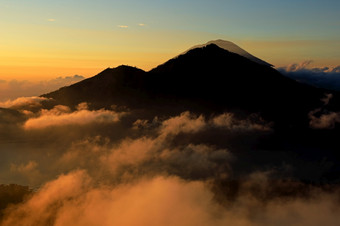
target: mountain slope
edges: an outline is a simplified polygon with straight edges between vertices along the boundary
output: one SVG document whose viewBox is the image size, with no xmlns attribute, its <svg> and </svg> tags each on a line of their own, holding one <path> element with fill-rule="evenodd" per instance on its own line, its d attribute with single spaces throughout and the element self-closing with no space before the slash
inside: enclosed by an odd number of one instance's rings
<svg viewBox="0 0 340 226">
<path fill-rule="evenodd" d="M 138 90 L 144 88 L 145 73 L 143 70 L 123 65 L 116 68 L 108 68 L 95 76 L 74 84 L 70 86 L 64 87 L 56 91 L 43 95 L 44 97 L 53 98 L 58 102 L 66 105 L 73 106 L 83 102 L 89 102 L 95 108 L 109 106 L 113 104 L 120 105 L 125 105 L 127 102 L 131 104 L 137 104 L 139 99 L 143 96 Z"/>
<path fill-rule="evenodd" d="M 279 118 L 284 114 L 287 119 L 280 119 L 286 121 L 293 120 L 298 121 L 305 117 L 311 109 L 314 109 L 321 104 L 320 99 L 323 95 L 323 91 L 309 86 L 298 83 L 282 75 L 273 68 L 256 63 L 236 54 L 229 52 L 212 44 L 205 47 L 191 50 L 187 53 L 169 61 L 150 71 L 152 75 L 152 81 L 159 86 L 159 93 L 174 93 L 181 97 L 195 98 L 215 106 L 231 109 L 240 109 L 252 112 L 260 112 L 264 116 L 272 119 Z"/>
</svg>

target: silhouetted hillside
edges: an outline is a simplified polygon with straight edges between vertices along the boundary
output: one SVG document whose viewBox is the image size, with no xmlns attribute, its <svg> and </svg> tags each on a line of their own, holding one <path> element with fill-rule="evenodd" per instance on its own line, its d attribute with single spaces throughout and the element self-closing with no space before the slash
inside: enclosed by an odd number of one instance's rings
<svg viewBox="0 0 340 226">
<path fill-rule="evenodd" d="M 145 86 L 145 79 L 146 73 L 140 69 L 122 65 L 116 68 L 108 68 L 92 78 L 87 79 L 67 87 L 64 87 L 56 91 L 50 93 L 42 96 L 51 97 L 60 103 L 72 106 L 82 102 L 87 102 L 91 103 L 93 107 L 102 107 L 109 106 L 113 104 L 119 105 L 134 104 L 138 103 L 137 99 L 142 98 L 140 95 Z"/>
<path fill-rule="evenodd" d="M 213 44 L 205 47 L 194 49 L 163 64 L 148 72 L 143 71 L 139 69 L 126 66 L 122 66 L 112 69 L 107 69 L 95 76 L 73 85 L 45 95 L 54 99 L 63 104 L 74 105 L 84 101 L 91 103 L 95 107 L 108 107 L 112 105 L 123 105 L 132 109 L 141 108 L 165 108 L 169 107 L 173 110 L 177 107 L 181 109 L 210 112 L 228 110 L 241 111 L 247 113 L 260 113 L 264 118 L 286 126 L 299 124 L 308 125 L 308 120 L 306 116 L 310 111 L 323 105 L 320 99 L 324 96 L 324 91 L 297 82 L 285 77 L 271 67 L 259 64 L 237 54 L 222 49 Z"/>
</svg>

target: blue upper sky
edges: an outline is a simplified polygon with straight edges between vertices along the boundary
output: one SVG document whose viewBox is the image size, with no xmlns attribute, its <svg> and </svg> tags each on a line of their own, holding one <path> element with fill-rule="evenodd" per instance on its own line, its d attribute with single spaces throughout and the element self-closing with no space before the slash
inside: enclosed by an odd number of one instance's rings
<svg viewBox="0 0 340 226">
<path fill-rule="evenodd" d="M 8 19 L 18 23 L 39 23 L 40 19 L 53 18 L 70 27 L 108 29 L 119 24 L 130 26 L 140 23 L 149 24 L 153 29 L 176 30 L 188 30 L 230 35 L 242 37 L 246 35 L 253 37 L 282 37 L 317 38 L 335 39 L 340 37 L 340 0 L 287 0 L 283 1 L 269 0 L 239 0 L 235 1 L 221 0 L 212 0 L 208 1 L 198 0 L 174 0 L 170 1 L 160 0 L 126 0 L 122 1 L 98 0 L 60 0 L 56 1 L 40 0 L 1 0 L 1 19 Z"/>
</svg>

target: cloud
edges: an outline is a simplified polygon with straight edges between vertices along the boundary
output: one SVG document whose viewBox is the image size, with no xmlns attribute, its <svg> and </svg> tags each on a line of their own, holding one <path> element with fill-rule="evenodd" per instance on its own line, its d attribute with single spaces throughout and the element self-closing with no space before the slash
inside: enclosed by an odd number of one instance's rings
<svg viewBox="0 0 340 226">
<path fill-rule="evenodd" d="M 306 60 L 308 61 L 304 61 L 300 63 L 295 63 L 287 66 L 282 69 L 284 69 L 288 72 L 292 72 L 302 70 L 307 69 L 307 67 L 314 61 L 310 60 Z"/>
<path fill-rule="evenodd" d="M 6 101 L 10 99 L 12 100 L 20 97 L 27 96 L 35 96 L 50 92 L 60 88 L 64 86 L 67 86 L 80 81 L 84 79 L 84 76 L 75 75 L 74 76 L 60 77 L 51 80 L 39 81 L 36 82 L 23 80 L 23 81 L 14 80 L 8 81 L 4 81 L 0 83 L 0 101 Z"/>
<path fill-rule="evenodd" d="M 143 23 L 139 23 L 138 25 L 144 27 L 142 26 L 146 26 L 147 25 Z"/>
<path fill-rule="evenodd" d="M 332 129 L 335 127 L 336 123 L 340 123 L 340 112 L 333 112 L 322 108 L 318 108 L 318 109 L 313 110 L 308 113 L 308 116 L 310 120 L 309 124 L 311 128 L 318 129 Z M 330 101 L 333 97 L 333 94 L 328 94 L 326 93 L 324 98 L 320 99 L 324 104 L 324 108 L 328 105 Z"/>
<path fill-rule="evenodd" d="M 7 108 L 12 108 L 16 109 L 21 108 L 26 108 L 27 110 L 31 108 L 37 107 L 41 107 L 42 106 L 41 103 L 42 101 L 46 101 L 49 99 L 42 97 L 32 96 L 34 97 L 21 97 L 11 101 L 11 100 L 0 102 L 0 107 Z"/>
<path fill-rule="evenodd" d="M 130 26 L 124 25 L 118 25 L 119 28 L 128 28 Z"/>
<path fill-rule="evenodd" d="M 55 19 L 51 18 L 46 21 L 52 22 L 55 22 L 57 20 Z"/>
<path fill-rule="evenodd" d="M 253 130 L 270 131 L 270 127 L 269 123 L 264 123 L 264 121 L 258 117 L 254 116 L 253 118 L 259 122 L 252 121 L 250 118 L 246 119 L 237 119 L 233 113 L 224 113 L 211 118 L 212 119 L 205 119 L 204 115 L 196 116 L 188 112 L 183 112 L 181 115 L 171 118 L 162 122 L 161 130 L 160 132 L 163 136 L 167 136 L 171 135 L 175 136 L 181 133 L 196 133 L 203 130 L 209 127 L 218 127 L 224 129 L 236 131 L 249 131 Z"/>
<path fill-rule="evenodd" d="M 39 170 L 38 167 L 38 163 L 35 161 L 34 161 L 31 160 L 26 163 L 19 164 L 11 163 L 10 165 L 10 169 L 12 177 L 25 178 L 27 178 L 30 185 L 39 182 L 43 177 L 43 176 Z"/>
<path fill-rule="evenodd" d="M 42 109 L 38 117 L 29 119 L 25 122 L 24 127 L 26 130 L 33 129 L 40 129 L 48 127 L 58 126 L 73 125 L 73 124 L 78 125 L 82 125 L 92 123 L 110 123 L 119 121 L 119 117 L 123 115 L 123 113 L 117 113 L 112 111 L 106 110 L 99 110 L 91 111 L 87 110 L 87 103 L 82 103 L 76 108 L 79 110 L 72 112 L 67 106 L 59 105 L 55 106 L 54 108 L 50 110 Z"/>
<path fill-rule="evenodd" d="M 200 130 L 206 126 L 205 118 L 201 115 L 197 117 L 193 115 L 189 112 L 184 112 L 179 116 L 173 117 L 169 119 L 162 122 L 162 125 L 160 133 L 164 136 L 173 135 L 177 135 L 180 133 L 192 133 L 196 132 Z"/>
<path fill-rule="evenodd" d="M 229 112 L 213 115 L 194 114 L 188 111 L 170 117 L 150 115 L 140 111 L 119 112 L 108 109 L 90 110 L 87 103 L 81 103 L 74 108 L 58 105 L 46 107 L 40 104 L 39 99 L 32 101 L 38 110 L 30 112 L 32 99 L 25 99 L 20 109 L 0 109 L 0 127 L 0 146 L 1 150 L 0 167 L 0 183 L 10 183 L 28 184 L 36 189 L 32 195 L 16 205 L 9 205 L 0 218 L 0 225 L 104 225 L 253 225 L 319 225 L 323 223 L 329 225 L 336 225 L 339 219 L 338 186 L 329 185 L 331 189 L 324 188 L 320 185 L 309 185 L 299 181 L 281 176 L 282 170 L 271 161 L 268 165 L 265 158 L 276 150 L 263 150 L 250 141 L 258 136 L 262 139 L 271 129 L 271 124 L 254 115 L 243 118 Z M 254 157 L 259 155 L 261 162 L 253 167 Z M 284 163 L 296 171 L 295 165 Z M 324 102 L 332 97 L 328 94 Z M 287 159 L 278 159 L 282 163 Z"/>
<path fill-rule="evenodd" d="M 316 109 L 316 110 L 309 112 L 308 116 L 309 116 L 310 121 L 309 123 L 310 127 L 317 129 L 330 129 L 334 128 L 336 123 L 340 123 L 340 113 L 338 112 L 332 112 L 322 113 L 321 109 Z M 321 114 L 318 116 L 316 116 L 316 114 Z"/>
<path fill-rule="evenodd" d="M 327 89 L 332 90 L 340 91 L 340 66 L 333 67 L 311 68 L 309 67 L 312 61 L 306 61 L 299 64 L 294 64 L 284 67 L 278 69 L 282 74 L 295 80 L 314 86 Z"/>
<path fill-rule="evenodd" d="M 253 130 L 264 131 L 269 131 L 271 130 L 270 125 L 269 123 L 265 123 L 262 119 L 258 118 L 259 123 L 255 122 L 253 122 L 249 119 L 242 120 L 238 119 L 235 118 L 234 114 L 230 113 L 224 113 L 212 119 L 211 122 L 214 126 L 221 127 L 227 129 L 229 129 L 241 131 L 249 131 Z"/>
<path fill-rule="evenodd" d="M 186 182 L 174 177 L 167 178 L 161 177 L 150 179 L 141 180 L 135 184 L 122 185 L 115 187 L 95 187 L 90 177 L 83 171 L 77 171 L 63 176 L 61 176 L 57 179 L 48 183 L 42 188 L 29 200 L 24 204 L 13 209 L 6 217 L 2 225 L 20 225 L 24 223 L 27 225 L 46 225 L 50 223 L 54 225 L 91 225 L 96 224 L 105 226 L 116 225 L 206 225 L 213 222 L 218 223 L 221 219 L 213 217 L 219 209 L 211 203 L 212 194 L 207 191 L 202 183 L 198 182 Z"/>
<path fill-rule="evenodd" d="M 328 105 L 330 100 L 333 98 L 333 94 L 329 93 L 324 95 L 326 96 L 320 100 L 324 103 L 324 105 Z"/>
<path fill-rule="evenodd" d="M 61 176 L 54 180 L 47 183 L 28 200 L 21 204 L 8 208 L 1 225 L 57 225 L 101 225 L 105 226 L 118 225 L 181 225 L 185 226 L 196 225 L 206 226 L 211 225 L 239 225 L 243 226 L 268 225 L 308 225 L 315 226 L 323 224 L 330 225 L 337 225 L 339 218 L 338 214 L 339 208 L 335 195 L 315 191 L 312 199 L 297 198 L 290 200 L 272 200 L 265 203 L 248 193 L 251 189 L 263 192 L 270 187 L 266 183 L 262 184 L 255 180 L 259 177 L 266 180 L 261 174 L 250 179 L 243 185 L 232 206 L 227 207 L 214 202 L 214 193 L 210 190 L 207 182 L 201 181 L 188 181 L 172 176 L 168 177 L 160 176 L 149 178 L 142 178 L 136 182 L 107 186 L 97 184 L 95 179 L 82 170 L 78 170 Z"/>
<path fill-rule="evenodd" d="M 21 173 L 28 173 L 35 169 L 36 169 L 37 165 L 38 164 L 34 161 L 29 161 L 28 163 L 24 165 L 24 164 L 19 165 L 11 164 L 11 171 L 13 171 Z"/>
</svg>

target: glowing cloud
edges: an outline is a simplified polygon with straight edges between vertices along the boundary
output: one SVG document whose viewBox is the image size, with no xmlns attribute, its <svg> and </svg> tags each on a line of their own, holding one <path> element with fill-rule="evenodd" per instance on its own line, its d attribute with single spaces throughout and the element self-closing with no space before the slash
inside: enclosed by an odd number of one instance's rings
<svg viewBox="0 0 340 226">
<path fill-rule="evenodd" d="M 30 107 L 39 107 L 41 106 L 40 102 L 41 102 L 48 99 L 43 97 L 39 97 L 33 96 L 35 97 L 21 97 L 14 100 L 9 100 L 4 102 L 0 102 L 0 107 L 7 108 L 13 108 Z"/>
<path fill-rule="evenodd" d="M 119 28 L 128 28 L 128 26 L 126 25 L 118 25 Z"/>
<path fill-rule="evenodd" d="M 67 106 L 59 105 L 55 106 L 54 108 L 50 110 L 42 109 L 38 118 L 29 118 L 24 125 L 24 129 L 40 129 L 53 126 L 78 125 L 83 125 L 95 122 L 103 123 L 110 122 L 115 122 L 119 121 L 119 117 L 124 113 L 117 113 L 113 111 L 106 110 L 102 110 L 90 111 L 86 109 L 87 105 L 83 103 L 77 106 L 78 111 L 70 112 L 70 110 Z"/>
</svg>

